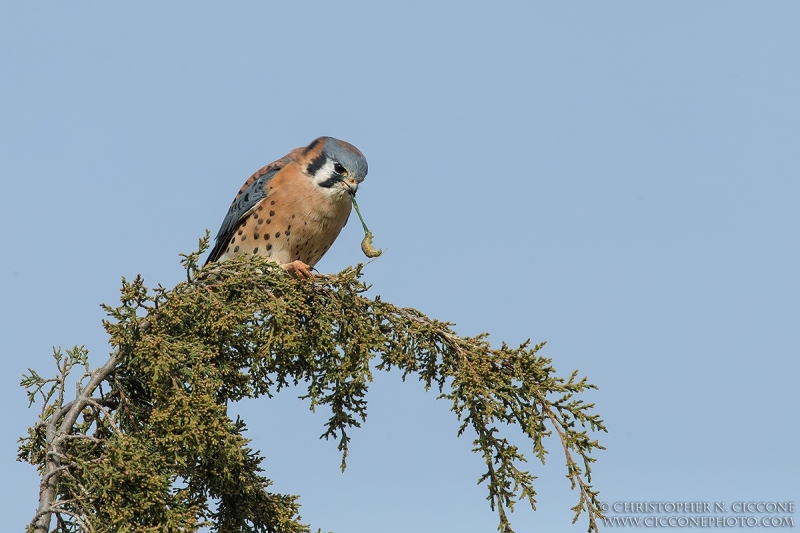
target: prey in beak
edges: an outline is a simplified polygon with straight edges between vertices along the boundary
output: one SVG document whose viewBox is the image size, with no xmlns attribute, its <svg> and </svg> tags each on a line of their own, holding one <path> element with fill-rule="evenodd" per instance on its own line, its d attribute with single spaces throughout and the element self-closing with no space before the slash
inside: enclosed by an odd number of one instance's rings
<svg viewBox="0 0 800 533">
<path fill-rule="evenodd" d="M 355 197 L 359 185 L 357 181 L 353 180 L 342 180 L 342 185 L 349 194 L 353 197 Z"/>
</svg>

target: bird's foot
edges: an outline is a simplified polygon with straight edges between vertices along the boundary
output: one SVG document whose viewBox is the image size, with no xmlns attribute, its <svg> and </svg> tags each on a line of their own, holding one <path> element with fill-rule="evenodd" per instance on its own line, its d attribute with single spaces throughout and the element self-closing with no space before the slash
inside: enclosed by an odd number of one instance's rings
<svg viewBox="0 0 800 533">
<path fill-rule="evenodd" d="M 311 273 L 311 268 L 306 264 L 301 261 L 297 260 L 290 263 L 284 264 L 283 263 L 282 268 L 290 274 L 300 279 L 308 279 L 314 276 L 312 272 Z"/>
</svg>

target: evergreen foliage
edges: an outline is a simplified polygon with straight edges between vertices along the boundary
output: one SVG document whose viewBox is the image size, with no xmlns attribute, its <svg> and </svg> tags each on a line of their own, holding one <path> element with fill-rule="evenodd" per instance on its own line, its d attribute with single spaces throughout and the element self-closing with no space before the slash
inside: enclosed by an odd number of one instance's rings
<svg viewBox="0 0 800 533">
<path fill-rule="evenodd" d="M 459 435 L 471 429 L 475 433 L 474 450 L 484 461 L 486 470 L 479 481 L 486 484 L 490 506 L 499 513 L 499 532 L 512 533 L 507 513 L 518 500 L 526 500 L 535 510 L 534 476 L 523 469 L 524 455 L 499 432 L 508 425 L 517 425 L 532 442 L 532 453 L 544 463 L 546 452 L 542 441 L 554 428 L 564 450 L 569 481 L 579 494 L 574 521 L 587 511 L 589 531 L 596 531 L 601 506 L 591 485 L 591 452 L 601 447 L 588 431 L 607 431 L 597 413 L 575 395 L 595 387 L 573 373 L 568 379 L 557 377 L 549 359 L 538 354 L 543 345 L 490 348 L 485 335 L 459 338 L 448 325 L 416 311 L 366 297 L 361 265 L 334 275 L 299 281 L 259 256 L 245 256 L 199 269 L 198 257 L 208 247 L 208 234 L 194 253 L 182 256 L 188 279 L 169 291 L 159 285 L 150 291 L 140 277 L 122 284 L 120 306 L 104 306 L 109 318 L 104 324 L 115 350 L 104 366 L 91 371 L 84 348 L 53 352 L 59 370 L 54 378 L 44 378 L 31 369 L 22 381 L 31 402 L 42 401 L 39 420 L 21 440 L 18 458 L 36 466 L 41 477 L 39 509 L 28 529 L 39 532 L 189 532 L 205 526 L 220 532 L 296 533 L 310 531 L 299 516 L 298 496 L 270 493 L 271 481 L 261 474 L 261 455 L 250 448 L 243 421 L 228 418 L 227 403 L 250 397 L 271 396 L 289 385 L 302 385 L 312 410 L 323 405 L 331 411 L 322 436 L 337 441 L 345 470 L 351 431 L 366 419 L 366 395 L 373 371 L 399 371 L 404 379 L 413 375 L 450 403 L 461 423 Z M 76 381 L 78 390 L 72 398 L 67 384 Z"/>
</svg>

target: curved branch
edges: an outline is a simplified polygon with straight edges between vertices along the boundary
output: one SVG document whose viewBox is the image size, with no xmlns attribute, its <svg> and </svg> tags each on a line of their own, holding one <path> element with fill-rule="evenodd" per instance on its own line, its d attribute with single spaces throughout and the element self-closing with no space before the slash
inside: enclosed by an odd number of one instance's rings
<svg viewBox="0 0 800 533">
<path fill-rule="evenodd" d="M 39 504 L 33 521 L 34 531 L 45 533 L 49 531 L 58 485 L 61 475 L 68 467 L 61 465 L 62 449 L 66 434 L 70 434 L 78 417 L 85 407 L 93 401 L 92 394 L 97 387 L 113 372 L 119 359 L 119 348 L 112 353 L 107 362 L 101 367 L 92 372 L 90 380 L 76 398 L 52 416 L 46 425 L 46 444 L 48 451 L 45 463 L 45 471 L 40 484 Z"/>
<path fill-rule="evenodd" d="M 581 477 L 580 472 L 570 453 L 566 435 L 562 430 L 562 424 L 558 418 L 549 407 L 549 403 L 543 403 L 542 408 L 552 423 L 560 439 L 564 451 L 568 466 L 568 475 L 574 487 L 577 483 L 582 496 L 582 502 L 585 502 L 590 523 L 590 531 L 598 532 L 599 528 L 596 522 L 594 510 L 592 506 L 593 499 L 589 493 L 587 487 L 584 483 Z M 578 510 L 573 523 L 577 520 L 580 510 Z"/>
</svg>

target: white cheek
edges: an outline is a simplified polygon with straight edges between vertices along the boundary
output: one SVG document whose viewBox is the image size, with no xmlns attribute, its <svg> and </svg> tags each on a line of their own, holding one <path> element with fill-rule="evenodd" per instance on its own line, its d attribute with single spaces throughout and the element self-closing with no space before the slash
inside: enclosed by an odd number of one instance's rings
<svg viewBox="0 0 800 533">
<path fill-rule="evenodd" d="M 316 173 L 312 178 L 312 180 L 324 197 L 331 199 L 340 199 L 347 192 L 345 187 L 341 183 L 337 183 L 330 187 L 323 187 L 319 185 L 323 183 L 335 175 L 334 166 L 334 162 L 328 160 Z"/>
<path fill-rule="evenodd" d="M 319 186 L 322 183 L 331 178 L 334 174 L 334 164 L 332 161 L 328 160 L 316 173 L 312 178 L 315 184 Z"/>
</svg>

